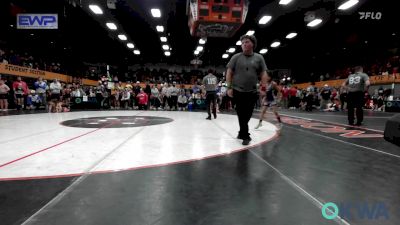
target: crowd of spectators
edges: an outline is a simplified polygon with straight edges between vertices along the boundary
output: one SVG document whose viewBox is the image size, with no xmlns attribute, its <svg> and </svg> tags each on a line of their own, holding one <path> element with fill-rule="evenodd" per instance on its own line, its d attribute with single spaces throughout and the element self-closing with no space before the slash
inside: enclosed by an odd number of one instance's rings
<svg viewBox="0 0 400 225">
<path fill-rule="evenodd" d="M 320 88 L 316 87 L 314 82 L 311 82 L 307 88 L 301 89 L 294 86 L 283 86 L 281 90 L 281 107 L 292 110 L 296 109 L 308 111 L 312 111 L 313 109 L 323 111 L 341 111 L 346 110 L 347 104 L 347 89 L 343 87 L 331 87 L 327 84 Z M 373 95 L 365 91 L 364 105 L 364 109 L 368 109 L 376 111 L 384 111 L 384 102 L 390 100 L 392 93 L 392 89 L 380 87 L 378 88 L 373 88 Z"/>
<path fill-rule="evenodd" d="M 47 81 L 40 78 L 36 81 L 28 78 L 26 83 L 18 78 L 3 75 L 4 82 L 0 85 L 0 94 L 3 100 L 6 93 L 8 106 L 12 108 L 38 109 L 42 108 L 52 111 L 58 111 L 62 108 L 68 109 L 71 104 L 71 98 L 79 98 L 85 96 L 96 99 L 99 108 L 124 109 L 180 110 L 184 110 L 204 107 L 204 94 L 201 88 L 201 80 L 205 73 L 199 70 L 174 72 L 164 69 L 152 69 L 145 67 L 134 70 L 121 71 L 111 66 L 111 71 L 114 76 L 105 76 L 111 72 L 105 70 L 106 66 L 95 66 L 87 65 L 83 76 L 75 76 L 72 83 L 61 83 L 57 81 Z M 340 87 L 329 87 L 327 83 L 323 88 L 318 88 L 311 84 L 307 89 L 297 89 L 295 85 L 282 85 L 280 98 L 282 108 L 295 109 L 301 109 L 309 111 L 315 108 L 324 111 L 345 110 L 347 91 Z M 0 49 L 0 62 L 36 69 L 59 73 L 63 73 L 63 69 L 59 62 L 46 62 L 27 53 L 20 53 L 9 50 Z M 394 56 L 381 63 L 377 62 L 366 68 L 367 75 L 383 75 L 398 73 L 399 63 L 399 56 Z M 373 94 L 365 93 L 365 109 L 383 110 L 383 104 L 391 94 L 391 89 L 380 88 L 373 89 Z M 217 73 L 220 82 L 217 90 L 219 98 L 218 104 L 219 108 L 229 110 L 233 108 L 233 104 L 226 95 L 226 91 L 223 74 Z M 321 75 L 319 81 L 325 81 L 335 79 L 345 79 L 351 72 L 351 68 L 343 68 L 329 74 Z M 94 80 L 100 79 L 97 87 L 82 86 L 82 78 L 88 78 Z M 1 109 L 6 108 L 2 102 Z M 190 84 L 189 88 L 182 84 Z M 39 82 L 43 87 L 38 86 Z M 258 102 L 257 107 L 261 104 Z"/>
<path fill-rule="evenodd" d="M 69 75 L 80 79 L 84 78 L 94 80 L 96 80 L 103 75 L 109 73 L 114 74 L 120 81 L 127 82 L 147 81 L 155 83 L 174 82 L 178 84 L 193 84 L 197 83 L 201 80 L 205 73 L 204 71 L 194 69 L 190 71 L 182 70 L 179 72 L 172 72 L 166 69 L 151 69 L 144 66 L 142 68 L 134 70 L 126 68 L 127 69 L 121 69 L 115 66 L 111 66 L 110 71 L 106 70 L 107 65 L 103 64 L 95 65 L 84 63 L 83 64 L 78 71 L 72 71 L 71 68 L 65 68 L 59 62 L 53 61 L 47 61 L 34 56 L 26 52 L 17 52 L 11 49 L 1 48 L 0 46 L 0 63 L 16 65 L 29 68 L 64 74 L 69 70 Z M 216 76 L 222 78 L 222 73 L 217 73 Z"/>
<path fill-rule="evenodd" d="M 51 112 L 64 112 L 77 105 L 77 103 L 88 102 L 94 103 L 90 106 L 101 109 L 131 109 L 154 110 L 184 110 L 205 109 L 205 92 L 200 81 L 196 81 L 193 85 L 189 85 L 179 84 L 175 81 L 169 82 L 154 82 L 150 79 L 144 83 L 128 81 L 124 82 L 118 80 L 118 77 L 105 76 L 101 76 L 97 86 L 87 86 L 83 85 L 79 82 L 65 83 L 55 79 L 50 81 L 44 80 L 41 76 L 37 79 L 19 77 L 8 75 L 2 75 L 0 78 L 3 81 L 0 85 L 0 95 L 8 102 L 7 107 L 2 107 L 1 110 L 14 109 L 45 109 Z M 219 98 L 218 104 L 221 110 L 232 110 L 233 107 L 229 97 L 226 94 L 226 85 L 221 78 L 217 91 Z"/>
<path fill-rule="evenodd" d="M 393 56 L 386 59 L 381 60 L 377 60 L 373 63 L 368 65 L 364 65 L 364 70 L 367 74 L 371 76 L 380 75 L 386 75 L 399 73 L 400 60 L 400 56 Z M 319 76 L 319 81 L 323 81 L 339 79 L 346 79 L 348 76 L 352 71 L 351 67 L 345 67 L 343 68 L 338 68 L 338 69 Z"/>
<path fill-rule="evenodd" d="M 16 52 L 13 50 L 1 49 L 0 47 L 0 62 L 6 64 L 11 64 L 20 66 L 34 69 L 41 70 L 58 73 L 63 73 L 64 71 L 62 68 L 61 64 L 58 62 L 48 62 L 42 59 L 38 58 L 37 58 L 26 52 L 22 53 Z"/>
</svg>

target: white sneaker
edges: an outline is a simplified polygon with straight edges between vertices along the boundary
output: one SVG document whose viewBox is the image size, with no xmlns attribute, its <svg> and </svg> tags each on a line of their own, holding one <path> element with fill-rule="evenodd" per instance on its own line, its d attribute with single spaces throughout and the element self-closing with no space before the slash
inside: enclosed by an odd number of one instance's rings
<svg viewBox="0 0 400 225">
<path fill-rule="evenodd" d="M 254 128 L 256 129 L 260 128 L 262 126 L 262 122 L 259 122 L 257 126 Z"/>
<path fill-rule="evenodd" d="M 277 131 L 280 131 L 281 130 L 283 126 L 282 123 L 279 123 L 275 126 L 277 127 Z"/>
</svg>

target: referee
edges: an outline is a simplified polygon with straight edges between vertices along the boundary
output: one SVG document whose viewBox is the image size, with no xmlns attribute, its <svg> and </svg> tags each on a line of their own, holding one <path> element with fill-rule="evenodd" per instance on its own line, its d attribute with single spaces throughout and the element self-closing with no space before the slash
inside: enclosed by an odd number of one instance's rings
<svg viewBox="0 0 400 225">
<path fill-rule="evenodd" d="M 206 92 L 206 104 L 208 116 L 206 119 L 209 120 L 211 120 L 210 104 L 212 104 L 212 110 L 214 118 L 215 119 L 217 118 L 216 109 L 216 97 L 217 83 L 217 78 L 214 74 L 213 76 L 213 70 L 211 69 L 208 70 L 208 75 L 206 75 L 203 79 L 203 85 Z"/>
<path fill-rule="evenodd" d="M 227 90 L 227 95 L 234 98 L 233 99 L 236 105 L 236 109 L 238 117 L 240 130 L 237 138 L 242 139 L 243 140 L 242 145 L 248 145 L 251 140 L 249 131 L 248 124 L 252 115 L 256 100 L 257 100 L 257 85 L 259 78 L 261 81 L 261 91 L 265 92 L 268 75 L 266 71 L 267 69 L 263 56 L 254 52 L 257 42 L 254 36 L 245 35 L 240 38 L 241 42 L 242 52 L 238 53 L 231 57 L 230 61 L 227 65 L 227 70 L 226 79 L 228 91 Z"/>
<path fill-rule="evenodd" d="M 356 108 L 356 113 L 357 121 L 356 125 L 358 126 L 362 125 L 363 117 L 364 94 L 368 89 L 370 85 L 369 78 L 367 74 L 363 73 L 363 69 L 360 65 L 354 68 L 355 73 L 350 75 L 347 79 L 341 86 L 347 87 L 348 91 L 347 99 L 348 117 L 348 121 L 349 125 L 354 125 L 354 108 Z"/>
</svg>

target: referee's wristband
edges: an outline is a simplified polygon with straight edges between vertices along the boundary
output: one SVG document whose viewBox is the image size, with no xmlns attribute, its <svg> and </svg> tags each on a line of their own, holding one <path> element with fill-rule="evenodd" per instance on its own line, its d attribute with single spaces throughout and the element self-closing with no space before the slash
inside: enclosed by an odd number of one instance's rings
<svg viewBox="0 0 400 225">
<path fill-rule="evenodd" d="M 227 84 L 227 88 L 230 89 L 232 89 L 232 84 Z"/>
</svg>

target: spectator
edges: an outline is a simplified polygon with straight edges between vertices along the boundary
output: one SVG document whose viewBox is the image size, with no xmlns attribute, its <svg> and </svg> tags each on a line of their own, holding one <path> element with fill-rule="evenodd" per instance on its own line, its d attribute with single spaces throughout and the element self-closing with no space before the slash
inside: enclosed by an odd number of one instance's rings
<svg viewBox="0 0 400 225">
<path fill-rule="evenodd" d="M 80 85 L 78 85 L 74 88 L 72 88 L 71 97 L 82 97 L 86 95 L 82 88 L 81 89 Z"/>
<path fill-rule="evenodd" d="M 328 84 L 325 84 L 323 88 L 322 88 L 320 92 L 321 100 L 320 105 L 320 109 L 323 110 L 327 109 L 329 102 L 330 104 L 331 93 L 331 89 Z"/>
<path fill-rule="evenodd" d="M 174 109 L 172 110 L 177 110 L 178 106 L 178 100 L 177 102 L 178 98 L 179 90 L 176 86 L 176 82 L 173 82 L 172 86 L 169 87 L 170 95 L 170 106 L 171 110 Z"/>
<path fill-rule="evenodd" d="M 39 77 L 37 81 L 34 84 L 35 89 L 37 94 L 41 100 L 42 104 L 47 105 L 46 90 L 47 92 L 48 87 L 46 82 L 44 82 L 42 77 Z"/>
<path fill-rule="evenodd" d="M 284 86 L 281 91 L 282 93 L 282 104 L 283 108 L 287 109 L 288 107 L 289 90 L 290 89 L 286 86 Z"/>
<path fill-rule="evenodd" d="M 147 110 L 148 100 L 148 96 L 141 87 L 139 94 L 137 95 L 138 105 L 139 109 L 142 110 Z"/>
<path fill-rule="evenodd" d="M 340 108 L 342 111 L 346 109 L 347 107 L 347 88 L 343 86 L 340 89 L 340 98 L 339 96 L 340 102 Z"/>
<path fill-rule="evenodd" d="M 147 96 L 151 96 L 151 88 L 149 82 L 146 82 L 146 85 L 144 91 L 147 95 Z M 147 109 L 148 108 L 150 108 L 150 101 L 148 101 Z"/>
<path fill-rule="evenodd" d="M 315 97 L 314 92 L 315 94 L 315 83 L 313 82 L 311 82 L 309 87 L 306 90 L 305 98 L 306 106 L 305 110 L 311 112 L 312 110 Z"/>
<path fill-rule="evenodd" d="M 160 95 L 159 90 L 157 86 L 157 84 L 155 84 L 151 89 L 150 102 L 151 100 L 151 107 L 154 107 L 152 108 L 158 110 L 160 106 Z"/>
<path fill-rule="evenodd" d="M 13 85 L 14 96 L 17 101 L 17 110 L 24 108 L 24 99 L 27 94 L 28 94 L 29 90 L 27 85 L 26 82 L 22 81 L 22 79 L 19 75 L 19 77 L 17 77 L 17 81 L 14 82 Z"/>
<path fill-rule="evenodd" d="M 292 86 L 289 91 L 289 109 L 296 109 L 297 107 L 297 101 L 296 97 L 297 93 L 297 88 L 293 86 Z"/>
<path fill-rule="evenodd" d="M 131 97 L 129 88 L 127 88 L 125 87 L 124 91 L 122 93 L 121 103 L 122 107 L 125 107 L 123 108 L 128 109 L 129 105 L 129 102 Z"/>
<path fill-rule="evenodd" d="M 185 92 L 184 90 L 181 90 L 181 92 L 178 98 L 178 103 L 179 111 L 186 110 L 188 101 L 187 95 L 186 97 Z"/>
<path fill-rule="evenodd" d="M 10 88 L 5 84 L 4 80 L 0 79 L 0 111 L 4 111 L 8 110 L 8 94 L 10 90 Z"/>
<path fill-rule="evenodd" d="M 35 90 L 31 90 L 29 95 L 27 97 L 27 109 L 36 109 L 40 107 L 41 103 L 41 99 L 38 94 L 37 94 Z"/>
<path fill-rule="evenodd" d="M 54 79 L 52 83 L 50 85 L 50 92 L 51 94 L 49 108 L 48 107 L 49 112 L 54 112 L 56 107 L 57 107 L 57 103 L 61 100 L 61 94 L 62 88 L 61 83 L 57 80 L 59 79 Z"/>
</svg>

